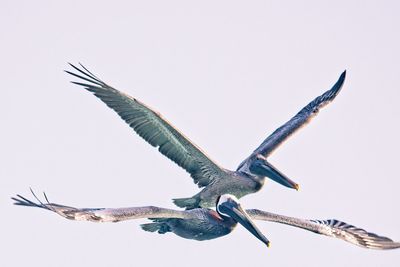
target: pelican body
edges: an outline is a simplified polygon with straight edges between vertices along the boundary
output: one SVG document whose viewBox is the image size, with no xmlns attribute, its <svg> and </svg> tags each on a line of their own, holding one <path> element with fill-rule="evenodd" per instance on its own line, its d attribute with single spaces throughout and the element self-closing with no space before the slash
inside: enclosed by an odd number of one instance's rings
<svg viewBox="0 0 400 267">
<path fill-rule="evenodd" d="M 378 249 L 382 250 L 400 248 L 400 243 L 357 227 L 335 219 L 323 220 L 309 220 L 296 218 L 272 213 L 256 209 L 250 209 L 244 210 L 235 196 L 231 195 L 222 195 L 218 200 L 216 206 L 216 210 L 205 208 L 197 208 L 189 210 L 179 210 L 167 209 L 153 206 L 118 208 L 84 208 L 80 209 L 53 203 L 50 203 L 45 194 L 46 204 L 39 200 L 33 192 L 32 193 L 38 201 L 38 204 L 18 194 L 14 199 L 16 205 L 41 208 L 54 212 L 63 217 L 72 220 L 98 222 L 116 222 L 135 219 L 150 218 L 153 222 L 144 224 L 140 224 L 143 230 L 163 234 L 171 232 L 181 237 L 200 241 L 214 239 L 230 234 L 238 222 L 242 225 L 256 237 L 266 245 L 270 244 L 269 240 L 262 234 L 252 220 L 260 220 L 284 224 L 307 230 L 315 233 L 340 239 L 358 246 L 365 248 Z"/>
<path fill-rule="evenodd" d="M 141 226 L 143 230 L 151 232 L 157 232 L 160 234 L 164 234 L 168 232 L 171 232 L 183 238 L 196 240 L 199 241 L 209 240 L 221 237 L 227 235 L 233 231 L 237 224 L 237 222 L 230 218 L 222 218 L 216 211 L 209 209 L 202 209 L 197 208 L 189 210 L 194 213 L 196 217 L 200 218 L 202 219 L 180 219 L 176 218 L 158 219 L 153 219 L 153 223 L 143 224 Z"/>
<path fill-rule="evenodd" d="M 258 148 L 239 165 L 235 172 L 221 167 L 213 161 L 198 147 L 175 128 L 157 112 L 153 110 L 138 100 L 113 88 L 102 81 L 81 65 L 82 69 L 70 64 L 79 74 L 68 71 L 66 72 L 82 80 L 84 82 L 73 82 L 91 92 L 119 115 L 133 130 L 150 144 L 155 147 L 164 155 L 188 172 L 199 187 L 203 189 L 193 197 L 174 199 L 174 203 L 178 206 L 188 209 L 199 207 L 211 207 L 215 205 L 218 196 L 225 194 L 232 194 L 238 198 L 259 191 L 263 186 L 267 177 L 284 186 L 298 190 L 300 186 L 290 179 L 270 163 L 267 158 L 274 150 L 296 131 L 308 122 L 318 113 L 319 109 L 326 105 L 334 99 L 341 89 L 345 79 L 345 72 L 343 72 L 333 87 L 313 100 L 286 123 L 280 127 L 264 140 Z"/>
<path fill-rule="evenodd" d="M 263 176 L 250 175 L 244 172 L 239 171 L 235 171 L 224 170 L 229 175 L 229 179 L 215 179 L 212 183 L 205 187 L 197 194 L 192 197 L 188 198 L 183 198 L 173 199 L 173 201 L 177 206 L 185 208 L 190 209 L 198 207 L 211 207 L 215 204 L 217 199 L 219 195 L 224 194 L 230 194 L 235 196 L 239 199 L 245 195 L 257 192 L 262 188 L 265 182 L 265 177 Z"/>
</svg>

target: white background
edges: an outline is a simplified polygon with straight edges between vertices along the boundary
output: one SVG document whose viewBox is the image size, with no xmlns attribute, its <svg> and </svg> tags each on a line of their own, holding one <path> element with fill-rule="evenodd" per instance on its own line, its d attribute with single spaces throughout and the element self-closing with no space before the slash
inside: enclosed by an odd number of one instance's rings
<svg viewBox="0 0 400 267">
<path fill-rule="evenodd" d="M 200 242 L 180 238 L 172 234 L 160 235 L 142 231 L 138 225 L 146 220 L 109 224 L 71 222 L 46 211 L 13 206 L 10 197 L 18 193 L 30 197 L 29 186 L 38 192 L 46 191 L 51 201 L 79 207 L 109 207 L 155 205 L 174 208 L 170 198 L 191 196 L 199 191 L 187 174 L 136 135 L 117 115 L 85 90 L 69 83 L 71 77 L 61 71 L 69 68 L 66 62 L 81 62 L 106 82 L 154 107 L 222 166 L 233 169 L 269 134 L 315 97 L 331 87 L 345 68 L 349 72 L 341 94 L 309 124 L 276 151 L 270 161 L 302 187 L 299 193 L 269 181 L 259 193 L 242 198 L 243 206 L 305 218 L 323 219 L 336 218 L 400 241 L 399 189 L 400 111 L 400 18 L 398 1 L 250 1 L 62 1 L 2 1 L 0 9 L 1 49 L 0 161 L 1 249 L 0 266 L 220 266 L 399 266 L 400 251 L 375 251 L 360 248 L 347 243 L 286 226 L 262 222 L 257 223 L 273 245 L 268 249 L 240 226 L 228 236 L 216 240 Z"/>
</svg>

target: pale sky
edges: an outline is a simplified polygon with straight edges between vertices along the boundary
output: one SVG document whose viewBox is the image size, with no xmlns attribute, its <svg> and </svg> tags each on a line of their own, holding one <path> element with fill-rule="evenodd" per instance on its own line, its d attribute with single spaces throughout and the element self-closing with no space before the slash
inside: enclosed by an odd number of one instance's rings
<svg viewBox="0 0 400 267">
<path fill-rule="evenodd" d="M 269 161 L 302 187 L 298 193 L 268 180 L 262 191 L 241 199 L 243 207 L 260 209 L 297 217 L 315 219 L 338 219 L 399 241 L 400 237 L 399 189 L 400 83 L 400 4 L 395 1 L 216 1 L 18 1 L 3 0 L 0 11 L 2 97 L 0 143 L 1 266 L 202 266 L 206 265 L 257 266 L 399 266 L 400 250 L 376 251 L 359 248 L 348 243 L 286 226 L 263 222 L 255 222 L 273 244 L 267 248 L 239 225 L 230 235 L 214 240 L 201 242 L 183 239 L 172 234 L 161 235 L 142 231 L 139 226 L 144 220 L 107 224 L 69 221 L 47 211 L 13 206 L 10 197 L 18 193 L 30 197 L 29 186 L 38 192 L 46 191 L 51 201 L 78 207 L 113 207 L 154 205 L 173 208 L 172 198 L 191 196 L 199 191 L 188 174 L 163 156 L 134 133 L 116 114 L 88 92 L 68 82 L 72 79 L 61 70 L 68 69 L 67 62 L 84 64 L 106 82 L 135 97 L 157 110 L 222 166 L 232 170 L 275 129 L 290 118 L 311 100 L 331 87 L 345 68 L 348 72 L 345 84 L 339 96 L 309 124 L 276 151 Z"/>
</svg>

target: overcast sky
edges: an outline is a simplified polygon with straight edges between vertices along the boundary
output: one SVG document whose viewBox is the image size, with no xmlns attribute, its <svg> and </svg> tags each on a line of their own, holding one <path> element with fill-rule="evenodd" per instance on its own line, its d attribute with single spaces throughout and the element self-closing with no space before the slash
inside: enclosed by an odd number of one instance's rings
<svg viewBox="0 0 400 267">
<path fill-rule="evenodd" d="M 309 124 L 276 151 L 269 160 L 302 187 L 300 191 L 290 190 L 268 180 L 261 192 L 240 199 L 243 206 L 304 218 L 319 219 L 335 218 L 400 241 L 399 193 L 400 107 L 400 21 L 398 1 L 103 1 L 3 1 L 0 10 L 1 48 L 1 119 L 0 144 L 1 266 L 128 266 L 202 266 L 206 265 L 261 266 L 399 266 L 400 251 L 375 251 L 360 248 L 347 243 L 286 226 L 263 222 L 256 223 L 273 244 L 268 249 L 240 226 L 228 236 L 211 241 L 199 242 L 180 238 L 172 234 L 160 235 L 142 231 L 138 225 L 146 220 L 131 221 L 115 224 L 98 224 L 69 221 L 43 210 L 15 207 L 9 198 L 18 193 L 30 197 L 29 186 L 38 192 L 46 191 L 51 201 L 78 207 L 111 207 L 153 205 L 174 208 L 170 198 L 187 197 L 199 192 L 189 175 L 159 153 L 134 133 L 116 114 L 88 92 L 69 83 L 70 77 L 61 70 L 70 69 L 66 62 L 81 62 L 106 82 L 155 108 L 221 165 L 232 170 L 268 135 L 315 97 L 331 87 L 345 68 L 349 72 L 341 94 Z"/>
</svg>

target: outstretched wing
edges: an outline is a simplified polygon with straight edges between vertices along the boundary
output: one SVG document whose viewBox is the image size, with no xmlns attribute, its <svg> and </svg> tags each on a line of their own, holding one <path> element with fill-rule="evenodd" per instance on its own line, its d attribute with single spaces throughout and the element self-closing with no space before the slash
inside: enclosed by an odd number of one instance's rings
<svg viewBox="0 0 400 267">
<path fill-rule="evenodd" d="M 45 196 L 47 203 L 44 203 L 38 199 L 34 193 L 32 192 L 38 203 L 33 202 L 20 195 L 12 198 L 15 202 L 14 204 L 16 205 L 41 208 L 54 212 L 63 217 L 71 220 L 99 222 L 117 222 L 127 220 L 146 218 L 171 218 L 192 219 L 192 213 L 188 212 L 162 208 L 153 206 L 118 208 L 77 208 L 51 203 L 47 199 L 46 194 Z"/>
<path fill-rule="evenodd" d="M 87 90 L 91 92 L 119 115 L 133 130 L 150 144 L 155 147 L 164 155 L 184 169 L 190 174 L 194 181 L 199 187 L 203 187 L 209 184 L 212 180 L 226 177 L 226 172 L 215 163 L 193 143 L 175 128 L 158 113 L 136 99 L 113 88 L 102 81 L 81 65 L 82 69 L 70 64 L 79 74 L 68 71 L 66 72 L 88 83 L 76 82 L 71 82 L 82 86 Z"/>
<path fill-rule="evenodd" d="M 247 211 L 251 218 L 257 220 L 261 220 L 281 223 L 307 230 L 320 234 L 337 238 L 365 248 L 378 249 L 382 250 L 400 248 L 400 243 L 392 240 L 386 237 L 380 236 L 357 227 L 335 219 L 323 220 L 307 220 L 284 216 L 253 209 Z"/>
<path fill-rule="evenodd" d="M 386 237 L 380 236 L 376 234 L 368 232 L 365 230 L 357 227 L 335 219 L 331 219 L 327 220 L 313 220 L 311 221 L 319 225 L 319 229 L 318 233 L 338 238 L 362 247 L 377 249 L 389 249 L 400 248 L 400 243 L 396 242 Z"/>
<path fill-rule="evenodd" d="M 245 165 L 246 161 L 253 161 L 256 155 L 262 155 L 267 158 L 276 148 L 290 137 L 294 133 L 303 126 L 307 124 L 318 112 L 321 108 L 330 103 L 336 96 L 339 92 L 343 85 L 346 74 L 345 70 L 341 75 L 338 80 L 332 88 L 316 98 L 296 114 L 296 115 L 283 125 L 277 129 L 269 136 L 265 139 L 262 143 L 238 168 L 239 171 L 242 166 L 250 164 L 246 164 Z"/>
</svg>

